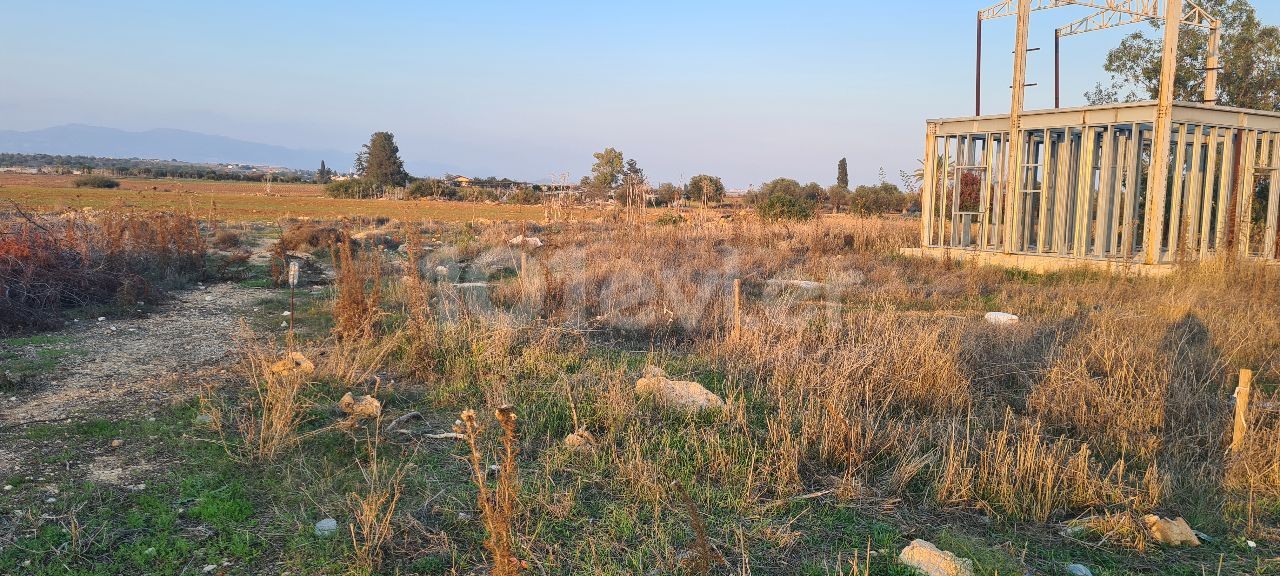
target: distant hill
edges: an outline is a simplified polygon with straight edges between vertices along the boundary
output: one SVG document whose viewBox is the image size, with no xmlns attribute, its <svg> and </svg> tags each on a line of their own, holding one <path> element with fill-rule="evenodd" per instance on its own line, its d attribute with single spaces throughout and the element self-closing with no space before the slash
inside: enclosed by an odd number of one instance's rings
<svg viewBox="0 0 1280 576">
<path fill-rule="evenodd" d="M 349 170 L 354 153 L 334 150 L 305 150 L 245 141 L 227 137 L 174 129 L 156 129 L 138 132 L 78 124 L 71 124 L 32 131 L 0 130 L 0 152 L 57 154 L 169 160 L 173 159 L 194 163 L 227 163 L 265 165 L 310 170 L 314 170 L 323 159 L 330 168 L 342 171 Z"/>
</svg>

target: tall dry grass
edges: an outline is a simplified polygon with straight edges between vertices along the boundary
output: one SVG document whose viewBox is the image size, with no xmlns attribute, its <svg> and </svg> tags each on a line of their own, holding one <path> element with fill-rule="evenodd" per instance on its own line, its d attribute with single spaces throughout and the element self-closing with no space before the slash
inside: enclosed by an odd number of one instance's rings
<svg viewBox="0 0 1280 576">
<path fill-rule="evenodd" d="M 407 257 L 399 275 L 383 274 L 379 265 L 352 264 L 369 255 L 337 253 L 350 277 L 339 281 L 337 308 L 357 311 L 345 333 L 360 341 L 395 344 L 395 352 L 371 362 L 424 389 L 431 407 L 519 405 L 524 442 L 518 458 L 511 441 L 498 476 L 523 464 L 534 488 L 518 497 L 491 487 L 483 451 L 472 445 L 469 463 L 485 520 L 493 569 L 515 568 L 515 534 L 532 532 L 537 512 L 565 518 L 581 493 L 603 493 L 661 517 L 672 514 L 672 480 L 698 478 L 688 496 L 693 508 L 754 519 L 818 494 L 850 506 L 911 500 L 935 510 L 974 509 L 998 520 L 1047 524 L 1092 516 L 1120 541 L 1140 547 L 1147 542 L 1136 517 L 1147 512 L 1186 516 L 1197 528 L 1231 530 L 1259 498 L 1280 498 L 1280 418 L 1263 408 L 1254 412 L 1245 448 L 1225 457 L 1231 415 L 1230 374 L 1249 366 L 1266 382 L 1280 381 L 1280 291 L 1275 270 L 1246 263 L 1207 263 L 1159 280 L 1073 271 L 1044 275 L 901 258 L 896 251 L 915 238 L 915 222 L 888 219 L 826 218 L 807 224 L 771 226 L 748 220 L 671 226 L 620 226 L 598 221 L 561 224 L 534 231 L 508 226 L 442 228 L 409 224 Z M 680 419 L 637 402 L 633 390 L 640 356 L 645 363 L 672 364 L 728 400 L 722 412 Z M 519 233 L 538 233 L 548 244 L 523 260 L 505 241 Z M 592 455 L 569 454 L 560 439 L 582 429 L 594 437 Z M 729 338 L 734 278 L 745 288 L 741 332 Z M 981 318 L 991 308 L 1018 313 L 1020 324 L 997 328 Z M 696 534 L 672 534 L 655 529 L 652 538 L 668 542 L 697 540 Z M 708 521 L 705 536 L 720 544 L 734 537 Z M 771 536 L 783 549 L 795 539 L 781 529 Z M 440 238 L 438 249 L 426 250 L 418 235 Z M 1254 404 L 1266 406 L 1275 399 L 1264 390 Z M 671 550 L 665 568 L 676 569 L 679 553 Z M 536 555 L 537 541 L 521 547 Z"/>
<path fill-rule="evenodd" d="M 165 288 L 175 288 L 205 277 L 206 246 L 199 222 L 187 214 L 110 212 L 99 214 L 70 212 L 58 218 L 33 216 L 15 207 L 14 211 L 0 214 L 0 334 L 29 328 L 44 328 L 59 325 L 63 309 L 92 305 L 118 306 L 129 311 L 136 308 L 139 301 L 155 302 Z"/>
</svg>

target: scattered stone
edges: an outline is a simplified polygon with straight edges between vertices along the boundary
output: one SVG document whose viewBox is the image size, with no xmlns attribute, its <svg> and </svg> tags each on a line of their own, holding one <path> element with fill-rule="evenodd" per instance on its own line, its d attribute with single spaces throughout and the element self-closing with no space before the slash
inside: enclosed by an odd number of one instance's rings
<svg viewBox="0 0 1280 576">
<path fill-rule="evenodd" d="M 572 451 L 582 453 L 587 453 L 594 452 L 596 442 L 592 434 L 587 429 L 580 429 L 567 435 L 564 440 L 566 446 Z"/>
<path fill-rule="evenodd" d="M 98 322 L 102 322 L 106 320 L 106 317 L 98 317 L 97 320 Z"/>
<path fill-rule="evenodd" d="M 1164 544 L 1172 546 L 1180 546 L 1185 545 L 1194 547 L 1202 544 L 1186 521 L 1181 517 L 1174 519 L 1163 518 L 1153 514 L 1148 514 L 1142 518 L 1145 525 L 1155 540 Z"/>
<path fill-rule="evenodd" d="M 446 266 L 440 265 L 441 266 L 436 266 L 434 270 L 437 276 L 443 278 L 448 276 L 449 270 Z"/>
<path fill-rule="evenodd" d="M 3 486 L 3 491 L 11 491 L 13 488 L 13 486 L 8 484 L 7 484 Z"/>
<path fill-rule="evenodd" d="M 217 569 L 217 565 L 213 564 L 203 565 L 202 572 L 205 573 L 210 573 Z"/>
<path fill-rule="evenodd" d="M 903 549 L 899 556 L 899 561 L 903 564 L 915 569 L 927 576 L 973 576 L 974 572 L 972 559 L 961 558 L 950 552 L 941 550 L 930 542 L 920 539 L 916 539 Z"/>
<path fill-rule="evenodd" d="M 277 375 L 288 376 L 297 374 L 306 375 L 312 374 L 315 369 L 314 364 L 302 354 L 296 351 L 290 353 L 284 358 L 271 365 L 270 372 Z"/>
<path fill-rule="evenodd" d="M 280 325 L 281 328 L 284 328 L 288 327 L 288 322 L 286 321 L 282 321 Z"/>
<path fill-rule="evenodd" d="M 369 418 L 375 418 L 381 413 L 381 403 L 374 397 L 365 395 L 359 396 L 354 396 L 348 391 L 340 400 L 337 408 L 354 419 Z"/>
<path fill-rule="evenodd" d="M 815 290 L 824 288 L 825 284 L 819 282 L 806 280 L 772 279 L 768 279 L 765 283 L 771 286 L 783 288 L 790 287 L 805 290 Z"/>
<path fill-rule="evenodd" d="M 1093 576 L 1091 570 L 1086 566 L 1076 563 L 1066 565 L 1065 570 L 1072 576 Z"/>
<path fill-rule="evenodd" d="M 110 444 L 111 448 L 117 448 L 122 447 L 126 442 L 122 439 L 113 439 Z"/>
<path fill-rule="evenodd" d="M 56 502 L 56 498 L 52 497 L 50 497 L 45 500 L 45 503 L 51 504 Z"/>
<path fill-rule="evenodd" d="M 544 242 L 540 239 L 536 237 L 526 237 L 522 235 L 519 235 L 509 240 L 509 244 L 514 247 L 521 247 L 529 249 L 535 249 L 544 245 Z"/>
<path fill-rule="evenodd" d="M 157 550 L 153 547 L 149 547 L 144 551 L 144 555 L 150 556 L 155 554 Z"/>
<path fill-rule="evenodd" d="M 213 300 L 213 296 L 211 295 L 206 295 L 203 299 L 207 302 L 209 302 Z"/>
<path fill-rule="evenodd" d="M 1256 549 L 1257 545 L 1255 541 L 1251 540 L 1246 540 L 1246 543 L 1248 547 L 1252 549 Z"/>
<path fill-rule="evenodd" d="M 688 412 L 696 412 L 708 409 L 724 407 L 724 400 L 696 382 L 671 380 L 657 367 L 647 367 L 644 372 L 644 376 L 637 381 L 635 387 L 636 394 L 643 397 L 652 397 L 661 406 Z"/>
<path fill-rule="evenodd" d="M 985 314 L 984 318 L 988 323 L 999 326 L 1015 324 L 1019 322 L 1019 317 L 1010 313 L 1000 312 L 989 312 Z"/>
<path fill-rule="evenodd" d="M 332 518 L 325 518 L 316 523 L 314 529 L 315 535 L 321 537 L 328 537 L 336 533 L 338 527 L 336 519 Z"/>
<path fill-rule="evenodd" d="M 199 425 L 209 425 L 213 424 L 214 420 L 213 416 L 209 414 L 199 414 L 195 417 L 194 422 Z"/>
</svg>

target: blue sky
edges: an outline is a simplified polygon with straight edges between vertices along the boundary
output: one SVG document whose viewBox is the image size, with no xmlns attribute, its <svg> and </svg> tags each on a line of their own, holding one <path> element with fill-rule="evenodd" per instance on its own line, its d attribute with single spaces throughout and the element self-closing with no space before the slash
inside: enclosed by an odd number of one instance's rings
<svg viewBox="0 0 1280 576">
<path fill-rule="evenodd" d="M 303 2 L 122 2 L 10 2 L 5 13 L 11 25 L 0 38 L 0 65 L 5 72 L 0 94 L 0 129 L 34 129 L 74 122 L 128 129 L 179 128 L 298 148 L 355 150 L 375 130 L 393 131 L 410 170 L 420 176 L 447 167 L 473 175 L 495 175 L 537 180 L 568 172 L 575 180 L 589 170 L 592 153 L 610 145 L 636 159 L 654 181 L 680 181 L 700 172 L 719 175 L 736 188 L 782 176 L 832 184 L 838 158 L 848 157 L 853 183 L 873 183 L 881 166 L 896 183 L 898 170 L 913 170 L 922 152 L 924 119 L 972 114 L 975 13 L 994 0 L 848 1 L 562 2 L 435 1 Z M 1064 105 L 1083 104 L 1082 93 L 1102 79 L 1104 53 L 1137 25 L 1064 40 Z M 1087 13 L 1087 8 L 1064 8 L 1034 14 L 1030 72 L 1029 107 L 1052 106 L 1052 30 Z M 1008 107 L 1013 21 L 1008 19 L 987 23 L 983 111 L 997 113 Z M 1255 3 L 1264 22 L 1280 22 L 1280 7 Z"/>
</svg>

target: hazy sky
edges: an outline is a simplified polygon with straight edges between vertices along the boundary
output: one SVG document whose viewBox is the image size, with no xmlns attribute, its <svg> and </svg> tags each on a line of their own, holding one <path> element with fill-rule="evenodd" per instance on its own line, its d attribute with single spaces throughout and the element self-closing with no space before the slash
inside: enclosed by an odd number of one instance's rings
<svg viewBox="0 0 1280 576">
<path fill-rule="evenodd" d="M 0 128 L 27 130 L 74 122 L 128 129 L 179 128 L 298 148 L 354 150 L 375 130 L 393 131 L 411 171 L 421 176 L 424 166 L 451 166 L 464 173 L 537 180 L 568 171 L 575 180 L 589 169 L 592 153 L 610 145 L 637 160 L 655 182 L 680 180 L 702 172 L 720 175 L 735 188 L 783 176 L 832 184 L 838 158 L 848 157 L 853 183 L 873 183 L 881 166 L 896 183 L 898 170 L 913 169 L 922 153 L 925 118 L 972 115 L 975 14 L 992 0 L 773 1 L 505 2 L 479 0 L 380 2 L 135 2 L 121 1 L 8 2 L 5 33 L 0 36 Z M 1083 92 L 1104 78 L 1103 54 L 1136 26 L 1064 40 L 1064 105 L 1083 104 Z M 1089 12 L 1075 7 L 1035 13 L 1030 64 L 1029 108 L 1052 105 L 1052 30 Z M 1008 110 L 1013 20 L 987 23 L 984 112 Z M 1255 1 L 1264 22 L 1280 21 L 1280 6 Z"/>
</svg>

